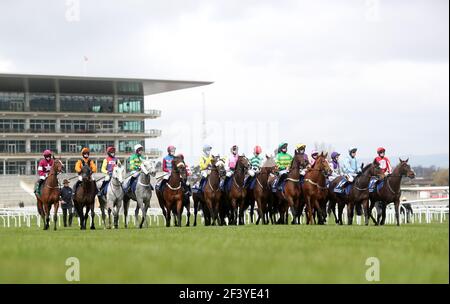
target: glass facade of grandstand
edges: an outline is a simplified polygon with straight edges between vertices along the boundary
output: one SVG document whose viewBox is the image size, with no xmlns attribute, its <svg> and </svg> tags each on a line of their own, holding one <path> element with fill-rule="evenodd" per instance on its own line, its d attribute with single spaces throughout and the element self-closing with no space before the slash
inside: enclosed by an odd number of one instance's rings
<svg viewBox="0 0 450 304">
<path fill-rule="evenodd" d="M 67 171 L 71 172 L 82 148 L 88 146 L 91 150 L 94 161 L 101 162 L 108 146 L 115 146 L 121 159 L 126 162 L 136 143 L 145 145 L 145 139 L 159 137 L 162 131 L 155 129 L 146 130 L 144 121 L 160 117 L 161 112 L 156 110 L 144 111 L 144 91 L 143 82 L 80 78 L 71 79 L 40 76 L 35 78 L 17 75 L 8 77 L 0 74 L 0 175 L 12 174 L 27 175 L 36 174 L 37 164 L 44 149 L 51 149 L 66 162 Z M 162 156 L 160 151 L 146 147 L 146 155 L 153 158 Z"/>
</svg>

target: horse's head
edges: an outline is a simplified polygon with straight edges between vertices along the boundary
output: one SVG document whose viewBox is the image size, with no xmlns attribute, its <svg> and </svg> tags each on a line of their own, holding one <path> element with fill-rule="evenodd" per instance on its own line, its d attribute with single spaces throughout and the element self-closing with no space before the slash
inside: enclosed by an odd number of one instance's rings
<svg viewBox="0 0 450 304">
<path fill-rule="evenodd" d="M 361 174 L 371 177 L 383 178 L 383 172 L 380 166 L 380 163 L 376 160 L 374 160 L 374 161 L 366 166 L 362 166 L 362 172 Z"/>
<path fill-rule="evenodd" d="M 245 173 L 247 173 L 250 169 L 251 171 L 251 164 L 248 158 L 243 154 L 238 157 L 238 160 L 236 166 L 236 171 L 239 167 Z M 253 173 L 254 176 L 254 171 L 252 171 Z"/>
<path fill-rule="evenodd" d="M 266 155 L 266 159 L 261 168 L 261 172 L 263 173 L 272 174 L 276 172 L 277 167 L 275 159 L 272 155 Z"/>
<path fill-rule="evenodd" d="M 88 165 L 84 165 L 81 170 L 81 175 L 83 180 L 90 180 L 92 175 L 92 171 L 90 167 Z"/>
<path fill-rule="evenodd" d="M 305 168 L 307 165 L 307 161 L 304 156 L 305 155 L 297 154 L 296 154 L 293 159 L 291 167 L 294 167 L 296 169 Z"/>
<path fill-rule="evenodd" d="M 401 176 L 406 176 L 413 179 L 414 177 L 415 179 L 415 173 L 408 163 L 409 159 L 404 160 L 400 159 L 399 158 L 400 162 L 396 168 L 398 170 L 398 174 Z"/>
<path fill-rule="evenodd" d="M 179 174 L 182 179 L 185 180 L 187 179 L 187 170 L 186 165 L 184 161 L 184 158 L 180 156 L 176 156 L 172 161 L 172 172 Z"/>
<path fill-rule="evenodd" d="M 140 168 L 141 168 L 141 172 L 146 175 L 150 175 L 155 176 L 156 172 L 156 165 L 154 161 L 147 158 L 147 159 L 143 161 Z"/>
<path fill-rule="evenodd" d="M 120 183 L 123 183 L 124 179 L 125 172 L 125 168 L 121 163 L 119 160 L 115 167 L 114 168 L 112 173 L 112 177 L 113 179 L 117 179 Z"/>
<path fill-rule="evenodd" d="M 54 159 L 54 163 L 52 168 L 56 174 L 58 174 L 64 172 L 65 169 L 63 164 L 61 158 L 57 159 L 53 158 Z"/>
<path fill-rule="evenodd" d="M 327 160 L 328 153 L 325 153 L 324 155 L 323 151 L 317 158 L 314 164 L 313 168 L 317 170 L 322 172 L 325 176 L 327 176 L 331 175 L 333 171 L 332 170 Z"/>
<path fill-rule="evenodd" d="M 217 156 L 213 156 L 211 161 L 211 165 L 213 169 L 217 169 L 219 173 L 220 176 L 222 176 L 226 174 L 225 162 L 218 154 Z"/>
</svg>

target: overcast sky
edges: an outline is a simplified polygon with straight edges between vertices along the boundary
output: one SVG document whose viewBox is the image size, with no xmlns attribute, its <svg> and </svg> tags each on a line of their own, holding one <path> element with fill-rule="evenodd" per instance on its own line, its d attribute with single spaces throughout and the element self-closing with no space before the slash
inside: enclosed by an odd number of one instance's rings
<svg viewBox="0 0 450 304">
<path fill-rule="evenodd" d="M 139 77 L 215 81 L 211 86 L 146 97 L 146 107 L 163 110 L 163 118 L 148 123 L 148 127 L 160 128 L 165 133 L 163 137 L 149 143 L 162 148 L 173 143 L 192 160 L 198 157 L 201 149 L 202 92 L 205 94 L 208 132 L 207 141 L 213 145 L 217 153 L 228 153 L 231 145 L 237 142 L 248 155 L 256 142 L 270 153 L 281 140 L 291 143 L 305 142 L 311 147 L 317 142 L 326 142 L 343 153 L 351 146 L 358 146 L 362 157 L 373 156 L 377 147 L 383 144 L 391 155 L 415 155 L 449 152 L 449 4 L 448 0 L 394 1 L 357 0 L 347 1 L 264 1 L 260 0 L 184 1 L 113 0 L 47 1 L 1 0 L 0 5 L 0 72 L 50 74 L 84 75 L 83 56 L 88 56 L 87 75 L 95 76 Z"/>
</svg>

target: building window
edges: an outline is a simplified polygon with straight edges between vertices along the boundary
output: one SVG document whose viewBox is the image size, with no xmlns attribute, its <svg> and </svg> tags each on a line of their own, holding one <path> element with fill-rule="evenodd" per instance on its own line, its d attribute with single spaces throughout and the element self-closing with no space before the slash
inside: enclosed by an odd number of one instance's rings
<svg viewBox="0 0 450 304">
<path fill-rule="evenodd" d="M 25 122 L 24 120 L 12 119 L 0 119 L 0 133 L 23 133 L 25 128 Z"/>
<path fill-rule="evenodd" d="M 143 95 L 143 87 L 142 83 L 138 82 L 118 82 L 117 85 L 117 92 L 120 96 L 121 94 L 128 95 Z"/>
<path fill-rule="evenodd" d="M 57 153 L 57 148 L 56 141 L 48 140 L 32 140 L 31 143 L 31 153 L 42 153 L 43 151 L 48 149 L 55 153 L 56 151 Z"/>
<path fill-rule="evenodd" d="M 55 112 L 56 110 L 56 97 L 55 95 L 43 94 L 31 94 L 30 97 L 30 110 L 33 111 L 38 111 Z"/>
<path fill-rule="evenodd" d="M 114 133 L 114 121 L 97 121 L 75 120 L 61 120 L 61 132 L 66 133 Z"/>
<path fill-rule="evenodd" d="M 56 121 L 54 120 L 30 120 L 30 129 L 32 132 L 39 133 L 52 133 L 56 132 Z"/>
<path fill-rule="evenodd" d="M 118 112 L 121 113 L 143 113 L 144 111 L 144 97 L 142 96 L 119 96 L 118 99 Z"/>
<path fill-rule="evenodd" d="M 129 133 L 143 133 L 144 131 L 144 121 L 119 121 L 119 130 L 120 132 Z"/>
<path fill-rule="evenodd" d="M 82 148 L 87 147 L 91 150 L 92 153 L 100 153 L 102 154 L 106 152 L 106 148 L 109 146 L 113 146 L 114 145 L 114 141 L 82 141 L 73 140 L 71 141 L 61 141 L 61 152 L 64 153 L 72 153 L 77 154 L 81 152 Z"/>
<path fill-rule="evenodd" d="M 25 141 L 15 140 L 0 140 L 0 153 L 13 154 L 21 153 L 25 153 Z"/>
<path fill-rule="evenodd" d="M 25 94 L 23 93 L 9 92 L 0 92 L 0 111 L 6 111 L 21 112 L 25 111 Z"/>
<path fill-rule="evenodd" d="M 119 141 L 119 152 L 132 153 L 134 153 L 134 146 L 138 144 L 140 144 L 143 146 L 145 146 L 145 142 L 144 141 L 136 140 L 129 140 L 127 141 Z"/>
<path fill-rule="evenodd" d="M 25 175 L 26 173 L 26 168 L 27 166 L 26 161 L 7 161 L 6 164 L 6 174 L 9 175 Z"/>
<path fill-rule="evenodd" d="M 63 112 L 72 112 L 95 113 L 113 113 L 113 96 L 89 95 L 60 95 L 60 110 Z"/>
</svg>

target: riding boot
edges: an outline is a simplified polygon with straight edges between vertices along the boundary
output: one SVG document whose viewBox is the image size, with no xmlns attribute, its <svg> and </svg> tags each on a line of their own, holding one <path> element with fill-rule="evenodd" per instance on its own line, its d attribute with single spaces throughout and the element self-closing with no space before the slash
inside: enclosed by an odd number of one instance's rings
<svg viewBox="0 0 450 304">
<path fill-rule="evenodd" d="M 282 192 L 283 190 L 282 188 L 284 180 L 286 179 L 287 175 L 288 174 L 284 174 L 280 176 L 278 180 L 277 187 L 278 191 Z"/>
<path fill-rule="evenodd" d="M 75 195 L 78 188 L 81 183 L 82 182 L 78 180 L 74 185 L 73 187 L 73 191 L 74 195 Z"/>
</svg>

